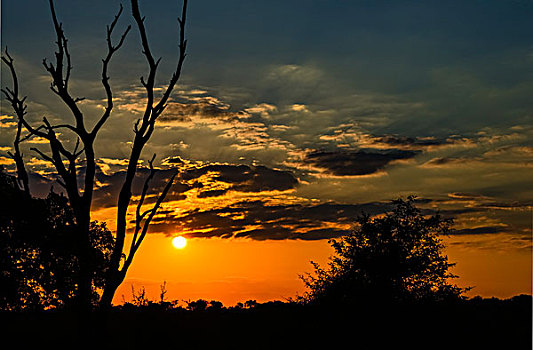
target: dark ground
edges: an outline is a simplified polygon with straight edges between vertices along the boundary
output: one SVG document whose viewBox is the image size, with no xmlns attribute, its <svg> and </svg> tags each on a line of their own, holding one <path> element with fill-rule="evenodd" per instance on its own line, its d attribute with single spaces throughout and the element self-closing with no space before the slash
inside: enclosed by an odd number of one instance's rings
<svg viewBox="0 0 533 350">
<path fill-rule="evenodd" d="M 91 319 L 91 328 L 81 334 L 79 328 L 81 317 L 75 313 L 61 312 L 29 313 L 1 313 L 0 317 L 3 322 L 0 334 L 3 344 L 17 344 L 19 348 L 42 348 L 52 344 L 53 349 L 66 347 L 78 349 L 92 348 L 99 349 L 157 349 L 360 349 L 531 349 L 532 333 L 532 296 L 521 295 L 507 300 L 475 298 L 460 302 L 444 304 L 426 304 L 383 306 L 307 307 L 287 303 L 275 302 L 260 304 L 250 309 L 223 308 L 218 310 L 190 311 L 183 309 L 162 310 L 157 304 L 145 308 L 114 309 L 107 315 L 93 314 L 83 319 Z M 17 347 L 1 347 L 5 349 Z"/>
</svg>

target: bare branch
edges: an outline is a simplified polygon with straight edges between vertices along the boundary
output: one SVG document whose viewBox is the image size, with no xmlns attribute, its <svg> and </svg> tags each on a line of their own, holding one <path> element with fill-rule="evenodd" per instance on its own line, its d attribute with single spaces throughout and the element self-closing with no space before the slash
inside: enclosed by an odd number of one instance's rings
<svg viewBox="0 0 533 350">
<path fill-rule="evenodd" d="M 165 187 L 152 208 L 144 212 L 144 213 L 137 217 L 136 222 L 136 228 L 134 234 L 134 238 L 132 241 L 130 251 L 122 269 L 120 273 L 125 273 L 129 267 L 137 250 L 138 250 L 146 235 L 150 224 L 153 218 L 156 214 L 172 185 L 179 171 L 177 169 L 167 182 Z M 141 220 L 148 214 L 149 214 L 142 224 L 142 229 L 139 236 L 139 231 L 141 228 Z M 139 215 L 139 204 L 137 207 L 137 215 Z M 151 176 L 153 173 L 151 171 Z M 145 181 L 145 186 L 147 184 Z M 153 170 L 152 165 L 151 168 Z"/>
<path fill-rule="evenodd" d="M 78 153 L 76 153 L 80 143 L 80 138 L 78 137 L 76 141 L 76 143 L 74 149 L 72 153 L 75 155 Z"/>
<path fill-rule="evenodd" d="M 143 224 L 143 229 L 138 241 L 136 245 L 136 250 L 138 249 L 147 232 L 149 226 L 151 221 L 156 214 L 172 185 L 179 171 L 177 169 L 168 181 L 164 189 L 158 198 L 153 208 L 149 211 L 150 214 Z"/>
<path fill-rule="evenodd" d="M 78 129 L 76 127 L 69 124 L 58 124 L 60 125 L 55 125 L 48 127 L 53 130 L 57 129 L 61 129 L 64 128 L 69 130 L 75 133 L 78 137 L 78 138 L 80 137 L 80 133 Z"/>
<path fill-rule="evenodd" d="M 28 174 L 25 168 L 23 159 L 23 155 L 20 150 L 21 136 L 22 126 L 22 122 L 19 120 L 17 124 L 17 129 L 16 136 L 14 142 L 14 146 L 15 152 L 12 156 L 15 162 L 17 171 L 17 178 L 19 185 L 24 191 L 28 195 L 30 195 L 29 180 Z"/>
<path fill-rule="evenodd" d="M 58 179 L 56 179 L 57 182 L 66 190 L 67 190 L 67 186 L 66 185 L 62 180 Z"/>
<path fill-rule="evenodd" d="M 123 44 L 127 35 L 131 28 L 131 25 L 129 25 L 121 37 L 118 44 L 115 46 L 112 45 L 112 43 L 111 39 L 112 33 L 122 13 L 123 9 L 122 3 L 121 5 L 120 3 L 120 8 L 118 12 L 110 26 L 107 27 L 107 38 L 108 48 L 109 52 L 113 53 L 119 49 Z"/>
<path fill-rule="evenodd" d="M 179 58 L 177 66 L 175 71 L 163 96 L 160 101 L 154 109 L 154 114 L 156 119 L 164 110 L 167 102 L 173 89 L 179 78 L 182 70 L 183 64 L 187 55 L 186 54 L 187 40 L 185 40 L 185 28 L 187 9 L 187 0 L 184 0 L 182 9 L 182 13 L 181 18 L 178 18 L 178 20 L 180 31 L 179 54 Z"/>
<path fill-rule="evenodd" d="M 37 136 L 37 134 L 30 132 L 20 140 L 22 142 L 27 140 L 35 136 Z M 44 125 L 40 125 L 42 126 L 36 127 L 38 128 L 34 130 L 37 132 L 44 128 Z"/>
<path fill-rule="evenodd" d="M 122 35 L 117 45 L 115 47 L 112 42 L 112 33 L 123 11 L 122 3 L 118 12 L 111 24 L 107 26 L 107 38 L 106 36 L 108 51 L 107 56 L 102 60 L 103 64 L 102 69 L 102 76 L 101 80 L 106 93 L 107 103 L 104 113 L 98 121 L 90 134 L 94 139 L 98 132 L 108 119 L 113 108 L 113 96 L 111 87 L 109 83 L 108 68 L 110 62 L 115 52 L 118 51 L 123 44 L 127 35 L 131 29 L 131 25 L 129 25 Z"/>
<path fill-rule="evenodd" d="M 141 120 L 139 119 L 137 119 L 134 125 L 134 128 L 133 129 L 135 134 L 137 134 L 139 132 L 139 128 L 138 127 Z"/>
<path fill-rule="evenodd" d="M 144 183 L 140 199 L 137 205 L 136 212 L 136 224 L 132 241 L 130 251 L 132 250 L 136 244 L 137 237 L 139 232 L 141 228 L 141 222 L 146 214 L 146 212 L 141 214 L 141 209 L 144 203 L 145 198 L 149 188 L 149 184 L 155 175 L 156 171 L 153 166 L 153 162 L 156 156 L 155 153 L 150 161 L 149 159 L 149 164 L 150 172 Z"/>
<path fill-rule="evenodd" d="M 187 8 L 187 0 L 183 1 L 182 14 L 178 21 L 180 30 L 179 53 L 178 63 L 167 88 L 164 93 L 159 102 L 154 106 L 154 88 L 156 72 L 161 59 L 155 60 L 151 52 L 148 41 L 144 24 L 144 18 L 140 14 L 137 0 L 132 0 L 132 12 L 140 33 L 144 56 L 145 56 L 149 66 L 149 74 L 146 82 L 142 76 L 141 81 L 147 92 L 147 101 L 145 111 L 140 126 L 135 128 L 136 134 L 143 136 L 139 143 L 146 143 L 152 134 L 156 120 L 162 113 L 166 107 L 171 93 L 181 74 L 182 67 L 186 56 L 186 50 L 187 42 L 185 39 L 185 28 Z"/>
<path fill-rule="evenodd" d="M 149 70 L 147 81 L 145 81 L 141 76 L 141 84 L 145 87 L 147 94 L 147 101 L 145 110 L 139 130 L 140 131 L 139 135 L 143 136 L 148 124 L 152 113 L 154 101 L 154 89 L 156 73 L 160 59 L 156 62 L 151 52 L 144 23 L 144 17 L 141 17 L 139 9 L 138 0 L 131 0 L 132 8 L 132 14 L 137 24 L 140 36 L 141 36 L 142 52 L 148 62 Z"/>
<path fill-rule="evenodd" d="M 76 164 L 76 160 L 80 153 L 76 154 L 73 152 L 69 152 L 57 138 L 53 127 L 49 122 L 45 116 L 43 119 L 44 127 L 49 131 L 46 137 L 49 141 L 50 148 L 52 152 L 52 158 L 49 158 L 61 177 L 64 179 L 66 185 L 71 186 L 67 188 L 70 191 L 69 196 L 78 200 L 79 197 L 77 181 Z M 68 171 L 63 164 L 62 156 L 66 158 L 69 162 Z M 39 154 L 44 155 L 39 150 Z M 48 159 L 43 157 L 44 159 Z"/>
<path fill-rule="evenodd" d="M 141 41 L 143 50 L 142 52 L 145 56 L 149 63 L 150 67 L 154 67 L 156 64 L 150 49 L 148 40 L 144 24 L 145 17 L 141 17 L 139 9 L 138 0 L 132 0 L 132 14 L 137 24 L 141 38 Z"/>
<path fill-rule="evenodd" d="M 83 141 L 87 133 L 84 126 L 84 119 L 83 114 L 76 104 L 83 99 L 77 98 L 73 98 L 68 91 L 68 85 L 70 78 L 72 67 L 70 54 L 68 48 L 68 40 L 66 39 L 62 25 L 58 20 L 56 14 L 53 0 L 49 0 L 49 4 L 56 35 L 57 52 L 55 52 L 55 66 L 51 63 L 49 64 L 46 59 L 43 59 L 43 65 L 52 77 L 53 81 L 50 88 L 57 95 L 58 95 L 69 108 L 74 116 L 76 122 L 76 126 Z"/>
<path fill-rule="evenodd" d="M 55 165 L 54 159 L 53 159 L 49 156 L 45 154 L 37 148 L 35 147 L 33 147 L 29 149 L 37 153 L 45 160 Z"/>
<path fill-rule="evenodd" d="M 67 61 L 66 75 L 64 81 L 65 90 L 69 89 L 68 88 L 68 85 L 72 69 L 71 58 L 70 54 L 68 50 L 68 44 L 67 46 L 68 40 L 63 36 L 63 43 L 65 54 Z M 75 103 L 76 103 L 78 99 L 75 99 Z"/>
<path fill-rule="evenodd" d="M 21 134 L 17 133 L 17 137 L 18 141 L 17 144 L 25 140 L 34 135 L 47 139 L 50 141 L 54 139 L 57 140 L 55 137 L 55 133 L 50 133 L 53 129 L 45 118 L 45 126 L 41 126 L 37 128 L 33 128 L 24 118 L 28 107 L 25 104 L 26 97 L 21 99 L 18 95 L 19 88 L 18 87 L 18 80 L 15 68 L 14 67 L 14 60 L 8 53 L 6 47 L 5 56 L 2 56 L 2 61 L 9 67 L 13 82 L 13 90 L 7 88 L 2 90 L 8 100 L 11 104 L 14 111 L 18 118 L 19 124 L 24 126 L 29 132 L 31 134 L 21 139 Z M 71 126 L 66 125 L 62 125 L 59 127 L 68 127 L 78 134 L 78 130 Z M 43 128 L 49 128 L 49 133 L 41 132 Z M 60 146 L 59 140 L 58 142 Z"/>
<path fill-rule="evenodd" d="M 18 185 L 23 189 L 26 194 L 30 194 L 28 173 L 27 172 L 24 164 L 23 155 L 20 150 L 22 127 L 24 123 L 24 116 L 26 113 L 27 107 L 25 104 L 26 97 L 19 99 L 19 93 L 18 80 L 15 68 L 14 67 L 14 59 L 10 56 L 6 46 L 5 55 L 1 57 L 2 61 L 9 67 L 13 83 L 13 91 L 7 87 L 1 90 L 6 96 L 7 99 L 10 103 L 18 119 L 17 126 L 17 130 L 14 142 L 14 146 L 15 152 L 12 156 L 16 164 Z"/>
</svg>

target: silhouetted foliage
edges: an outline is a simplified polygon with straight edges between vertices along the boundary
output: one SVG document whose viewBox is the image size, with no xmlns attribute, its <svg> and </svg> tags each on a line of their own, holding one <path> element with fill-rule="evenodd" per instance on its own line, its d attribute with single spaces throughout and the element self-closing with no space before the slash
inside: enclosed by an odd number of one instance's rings
<svg viewBox="0 0 533 350">
<path fill-rule="evenodd" d="M 244 307 L 249 309 L 252 308 L 256 307 L 258 304 L 256 300 L 249 300 L 244 303 Z"/>
<path fill-rule="evenodd" d="M 77 277 L 79 270 L 77 255 L 78 246 L 76 239 L 77 233 L 75 219 L 66 197 L 52 190 L 46 198 L 33 198 L 17 185 L 15 177 L 8 175 L 0 167 L 0 191 L 2 198 L 0 205 L 0 286 L 0 310 L 43 309 L 66 306 L 72 304 L 77 288 Z M 92 273 L 92 301 L 96 302 L 98 298 L 97 289 L 103 287 L 104 270 L 114 244 L 113 236 L 104 223 L 92 221 L 90 227 L 90 269 Z"/>
<path fill-rule="evenodd" d="M 213 311 L 222 310 L 224 307 L 223 303 L 219 301 L 213 300 L 212 299 L 209 303 L 209 305 L 208 309 Z"/>
<path fill-rule="evenodd" d="M 307 303 L 351 303 L 366 302 L 372 300 L 380 302 L 393 301 L 438 300 L 455 299 L 460 297 L 464 290 L 449 283 L 449 279 L 455 277 L 448 271 L 453 265 L 443 253 L 444 246 L 439 236 L 447 234 L 453 223 L 452 219 L 444 219 L 438 214 L 426 218 L 415 205 L 413 196 L 405 200 L 400 199 L 393 201 L 395 209 L 381 217 L 371 217 L 365 214 L 359 217 L 356 222 L 356 227 L 351 234 L 340 239 L 330 241 L 335 253 L 326 269 L 313 262 L 316 274 L 301 276 L 309 290 L 300 300 Z"/>
<path fill-rule="evenodd" d="M 209 303 L 205 300 L 201 299 L 199 299 L 195 301 L 187 301 L 187 309 L 191 311 L 205 311 L 207 308 Z"/>
</svg>

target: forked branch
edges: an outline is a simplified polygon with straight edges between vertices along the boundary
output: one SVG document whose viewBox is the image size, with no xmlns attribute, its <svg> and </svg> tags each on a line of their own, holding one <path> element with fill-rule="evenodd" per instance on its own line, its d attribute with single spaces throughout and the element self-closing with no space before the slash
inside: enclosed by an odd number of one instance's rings
<svg viewBox="0 0 533 350">
<path fill-rule="evenodd" d="M 62 25 L 57 18 L 54 5 L 53 0 L 49 0 L 49 4 L 56 35 L 56 42 L 57 50 L 55 53 L 55 65 L 43 59 L 43 65 L 52 77 L 52 82 L 50 88 L 55 94 L 59 96 L 72 112 L 76 123 L 75 128 L 77 133 L 83 140 L 88 136 L 84 125 L 84 119 L 83 114 L 76 104 L 84 98 L 73 98 L 70 93 L 68 87 L 72 69 L 71 58 L 68 47 L 68 41 L 65 35 Z"/>
<path fill-rule="evenodd" d="M 7 87 L 1 90 L 9 101 L 17 117 L 17 130 L 14 142 L 14 153 L 8 152 L 15 162 L 17 174 L 17 179 L 19 187 L 21 187 L 26 194 L 30 194 L 28 175 L 24 164 L 22 152 L 20 150 L 20 144 L 22 141 L 22 131 L 24 116 L 26 114 L 27 108 L 25 103 L 26 97 L 20 98 L 19 93 L 18 80 L 14 66 L 14 59 L 10 56 L 6 46 L 5 55 L 1 57 L 2 61 L 7 65 L 10 70 L 13 82 L 13 88 L 12 90 Z"/>
<path fill-rule="evenodd" d="M 181 18 L 178 19 L 180 35 L 179 44 L 179 56 L 176 68 L 159 102 L 155 103 L 154 88 L 156 74 L 161 58 L 155 60 L 152 54 L 149 44 L 144 23 L 145 18 L 141 17 L 137 0 L 132 0 L 132 13 L 138 27 L 141 39 L 143 50 L 142 52 L 146 59 L 149 67 L 149 71 L 147 81 L 141 76 L 141 84 L 145 87 L 147 94 L 147 102 L 143 118 L 136 123 L 135 128 L 136 133 L 141 135 L 143 140 L 147 141 L 153 132 L 156 120 L 162 113 L 166 107 L 169 98 L 181 74 L 182 67 L 186 57 L 187 40 L 185 40 L 185 28 L 188 0 L 183 1 Z"/>
<path fill-rule="evenodd" d="M 136 210 L 136 218 L 135 227 L 129 253 L 121 272 L 125 274 L 131 263 L 136 252 L 139 248 L 147 233 L 149 226 L 169 191 L 179 171 L 175 171 L 167 181 L 166 185 L 154 204 L 150 209 L 143 211 L 142 210 L 150 184 L 157 171 L 153 166 L 153 162 L 155 158 L 155 153 L 149 163 L 150 172 L 144 183 L 141 195 Z"/>
<path fill-rule="evenodd" d="M 110 62 L 114 54 L 120 49 L 124 42 L 128 33 L 131 29 L 131 25 L 129 25 L 122 35 L 117 45 L 113 45 L 112 38 L 113 31 L 123 11 L 122 3 L 118 12 L 111 24 L 107 26 L 107 34 L 106 38 L 108 51 L 106 57 L 101 61 L 103 62 L 101 80 L 106 93 L 107 105 L 101 118 L 100 118 L 91 132 L 92 138 L 96 137 L 97 133 L 109 118 L 113 107 L 113 96 L 111 87 L 109 83 L 108 68 Z"/>
</svg>

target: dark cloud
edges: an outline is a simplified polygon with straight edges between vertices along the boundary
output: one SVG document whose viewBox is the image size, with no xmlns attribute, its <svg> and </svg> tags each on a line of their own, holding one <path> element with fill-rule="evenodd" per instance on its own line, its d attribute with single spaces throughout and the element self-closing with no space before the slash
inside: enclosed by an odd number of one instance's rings
<svg viewBox="0 0 533 350">
<path fill-rule="evenodd" d="M 509 230 L 508 228 L 500 226 L 482 226 L 484 227 L 469 228 L 454 230 L 453 230 L 449 233 L 452 235 L 468 235 L 489 234 L 494 234 L 508 232 Z"/>
<path fill-rule="evenodd" d="M 488 209 L 498 209 L 505 210 L 520 209 L 524 208 L 533 207 L 533 201 L 529 200 L 530 201 L 526 201 L 498 202 L 491 202 L 479 204 L 479 206 Z"/>
<path fill-rule="evenodd" d="M 96 177 L 100 185 L 94 192 L 93 207 L 95 209 L 115 206 L 117 204 L 118 196 L 126 174 L 126 171 L 120 171 L 107 175 L 98 170 Z M 159 194 L 164 188 L 168 180 L 177 169 L 166 169 L 164 170 L 158 170 L 150 183 L 149 194 Z M 179 181 L 175 181 L 168 193 L 166 197 L 166 201 L 175 200 L 181 200 L 186 198 L 185 193 L 195 186 Z M 133 181 L 132 188 L 133 195 L 140 195 L 145 182 L 150 172 L 149 168 L 139 168 Z M 151 196 L 146 198 L 145 203 L 148 204 L 155 201 L 156 197 Z"/>
<path fill-rule="evenodd" d="M 282 191 L 292 189 L 298 184 L 298 180 L 290 172 L 272 169 L 262 166 L 255 166 L 224 164 L 211 164 L 203 166 L 195 167 L 180 171 L 166 198 L 167 201 L 176 200 L 181 200 L 186 198 L 185 192 L 195 188 L 207 188 L 199 193 L 198 197 L 203 198 L 220 196 L 231 190 L 243 192 L 256 192 L 277 190 Z M 108 176 L 99 170 L 96 177 L 101 186 L 95 192 L 93 204 L 95 208 L 109 207 L 116 205 L 116 201 L 125 176 L 125 171 L 120 171 Z M 177 169 L 159 169 L 150 184 L 150 193 L 158 194 L 162 191 L 168 180 Z M 139 168 L 133 182 L 132 193 L 140 194 L 145 181 L 149 173 L 149 168 Z M 220 189 L 213 189 L 209 187 L 218 183 L 223 183 L 228 188 Z M 172 163 L 183 164 L 182 158 L 172 158 Z M 150 203 L 156 200 L 156 197 L 148 197 L 145 203 Z M 206 178 L 199 179 L 204 175 L 210 175 Z"/>
<path fill-rule="evenodd" d="M 452 143 L 450 141 L 444 140 L 440 140 L 433 138 L 410 137 L 394 135 L 383 135 L 374 137 L 374 141 L 396 147 L 405 147 L 415 149 L 419 149 L 431 146 L 439 146 Z"/>
<path fill-rule="evenodd" d="M 486 197 L 480 194 L 464 192 L 452 192 L 454 193 L 449 193 L 448 196 L 455 199 L 470 200 L 476 200 L 486 198 Z"/>
<path fill-rule="evenodd" d="M 176 232 L 181 232 L 189 237 L 204 238 L 218 237 L 223 238 L 247 238 L 257 240 L 281 240 L 285 239 L 316 240 L 336 238 L 350 233 L 357 218 L 363 213 L 373 216 L 389 212 L 393 209 L 393 204 L 389 202 L 373 202 L 358 204 L 342 204 L 331 202 L 316 204 L 286 204 L 272 205 L 260 200 L 242 201 L 219 208 L 207 209 L 196 209 L 177 215 L 170 210 L 166 216 L 158 216 L 151 225 L 151 232 L 160 232 L 172 235 Z M 513 231 L 513 227 L 498 225 L 473 228 L 453 229 L 449 235 L 464 235 L 495 234 Z M 452 218 L 473 210 L 469 209 L 465 211 L 443 210 L 438 211 L 443 217 Z M 426 208 L 421 210 L 423 215 L 435 215 L 437 210 Z M 428 199 L 419 199 L 418 204 L 434 202 Z"/>
<path fill-rule="evenodd" d="M 277 190 L 282 191 L 295 188 L 298 183 L 298 181 L 291 172 L 272 169 L 264 166 L 232 165 L 228 164 L 212 164 L 187 170 L 179 176 L 181 179 L 188 180 L 195 179 L 210 173 L 213 181 L 225 183 L 231 185 L 229 189 L 244 192 L 256 192 Z M 212 193 L 205 196 L 211 196 L 216 193 Z"/>
<path fill-rule="evenodd" d="M 377 202 L 361 204 L 347 204 L 325 203 L 314 205 L 292 204 L 270 205 L 260 200 L 253 201 L 242 201 L 222 208 L 203 210 L 193 210 L 181 216 L 172 216 L 160 217 L 155 220 L 151 227 L 152 232 L 164 232 L 171 234 L 177 231 L 186 232 L 187 236 L 194 237 L 250 238 L 257 240 L 267 240 L 293 239 L 312 240 L 335 238 L 348 233 L 356 218 L 363 213 L 374 215 L 382 213 L 391 209 L 391 204 Z"/>
<path fill-rule="evenodd" d="M 207 102 L 187 103 L 172 103 L 168 105 L 164 114 L 159 118 L 163 121 L 190 121 L 191 117 L 198 116 L 217 118 L 228 118 L 232 119 L 236 117 L 236 113 L 228 112 L 228 106 L 221 103 L 217 100 L 211 103 Z"/>
<path fill-rule="evenodd" d="M 203 191 L 198 194 L 198 198 L 202 198 L 217 197 L 223 195 L 228 192 L 228 189 L 222 189 L 218 190 L 211 190 Z"/>
<path fill-rule="evenodd" d="M 480 159 L 476 158 L 456 157 L 455 157 L 436 157 L 424 163 L 424 166 L 429 167 L 450 166 L 456 165 L 459 164 L 464 164 L 472 162 L 473 162 Z"/>
<path fill-rule="evenodd" d="M 257 240 L 282 240 L 286 239 L 315 240 L 336 238 L 349 233 L 357 217 L 364 213 L 373 216 L 390 211 L 393 207 L 392 202 L 373 202 L 358 204 L 343 204 L 332 202 L 316 204 L 273 204 L 272 200 L 241 200 L 221 207 L 211 208 L 200 207 L 196 209 L 176 212 L 172 207 L 160 210 L 150 226 L 150 231 L 171 234 L 182 232 L 189 237 L 208 238 L 212 237 L 229 238 L 247 238 Z M 254 167 L 244 165 L 211 164 L 182 171 L 167 196 L 166 201 L 186 199 L 186 192 L 194 188 L 204 189 L 215 183 L 223 182 L 231 185 L 226 189 L 206 189 L 198 193 L 198 198 L 205 198 L 222 196 L 231 190 L 246 192 L 257 192 L 276 189 L 281 190 L 293 188 L 298 183 L 291 173 L 267 168 L 262 166 Z M 98 170 L 97 179 L 102 186 L 95 190 L 93 209 L 114 207 L 125 174 L 124 170 L 108 176 Z M 492 201 L 488 203 L 479 203 L 472 207 L 438 210 L 443 217 L 456 218 L 464 214 L 480 213 L 489 210 L 522 208 L 531 202 L 515 202 L 501 203 Z M 511 226 L 494 225 L 472 228 L 463 228 L 450 231 L 450 235 L 470 235 L 507 233 L 517 231 Z M 150 194 L 158 194 L 162 190 L 169 178 L 176 169 L 159 170 L 152 182 Z M 34 190 L 43 195 L 47 194 L 54 181 L 33 173 L 31 177 Z M 133 193 L 138 196 L 149 172 L 147 168 L 140 168 L 133 182 Z M 443 201 L 417 197 L 416 202 L 424 215 L 433 215 L 437 212 L 431 208 L 433 203 Z M 456 192 L 451 195 L 460 198 L 481 198 L 477 194 Z M 157 198 L 153 196 L 146 199 L 146 204 L 154 202 Z M 56 191 L 62 189 L 57 185 Z"/>
<path fill-rule="evenodd" d="M 467 207 L 456 210 L 461 210 L 464 212 L 473 212 L 487 210 L 521 210 L 533 207 L 533 200 L 507 200 L 495 201 L 493 198 L 480 194 L 465 192 L 454 192 L 447 195 L 450 199 L 458 203 L 463 202 L 474 202 Z M 436 202 L 449 201 L 449 198 L 444 200 L 433 200 Z"/>
<path fill-rule="evenodd" d="M 172 165 L 173 164 L 179 164 L 177 165 L 185 164 L 185 162 L 181 157 L 177 156 L 173 157 L 169 157 L 163 160 L 163 163 L 166 164 Z"/>
<path fill-rule="evenodd" d="M 364 175 L 371 174 L 383 169 L 390 163 L 396 160 L 409 159 L 416 156 L 419 152 L 393 149 L 384 151 L 372 150 L 344 151 L 315 151 L 308 153 L 305 157 L 304 162 L 327 170 L 333 175 L 342 176 Z"/>
<path fill-rule="evenodd" d="M 199 198 L 215 197 L 223 195 L 230 190 L 242 192 L 283 191 L 293 189 L 298 185 L 298 181 L 291 172 L 273 169 L 263 166 L 256 166 L 225 164 L 209 164 L 207 165 L 180 169 L 172 187 L 166 197 L 167 201 L 186 199 L 185 193 L 193 188 L 206 189 L 198 193 Z M 93 198 L 93 209 L 97 209 L 115 206 L 126 172 L 122 170 L 109 175 L 104 173 L 98 166 L 96 176 L 97 184 Z M 30 184 L 33 194 L 38 197 L 45 197 L 53 186 L 56 192 L 63 188 L 53 180 L 35 173 L 30 173 Z M 164 188 L 171 177 L 178 169 L 174 168 L 158 170 L 150 183 L 149 194 L 159 194 Z M 133 195 L 139 195 L 150 172 L 149 168 L 139 167 L 132 184 L 132 191 Z M 173 164 L 184 165 L 185 161 L 178 157 L 173 157 L 164 161 L 168 165 Z M 146 204 L 154 202 L 157 197 L 150 196 L 145 199 Z M 221 183 L 227 188 L 211 188 Z M 80 167 L 80 174 L 83 178 L 84 168 Z M 209 176 L 201 178 L 204 174 Z"/>
</svg>

